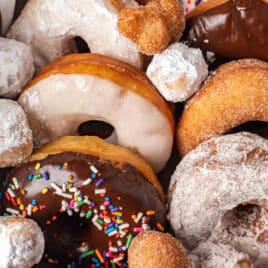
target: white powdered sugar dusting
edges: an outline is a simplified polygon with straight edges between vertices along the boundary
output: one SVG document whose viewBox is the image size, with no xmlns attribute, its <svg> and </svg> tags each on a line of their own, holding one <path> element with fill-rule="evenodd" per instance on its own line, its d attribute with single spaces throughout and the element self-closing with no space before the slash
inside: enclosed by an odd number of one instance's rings
<svg viewBox="0 0 268 268">
<path fill-rule="evenodd" d="M 43 234 L 40 228 L 33 220 L 21 218 L 11 217 L 0 217 L 0 241 L 1 239 L 0 248 L 1 255 L 0 262 L 0 267 L 16 268 L 17 267 L 30 268 L 35 264 L 39 263 L 42 257 L 44 250 L 44 243 L 45 245 Z"/>
<path fill-rule="evenodd" d="M 161 53 L 154 55 L 153 59 L 148 68 L 146 74 L 155 86 L 167 101 L 176 102 L 181 102 L 186 100 L 199 90 L 201 84 L 208 75 L 208 68 L 204 58 L 200 49 L 197 49 L 188 47 L 182 43 L 176 43 L 171 45 Z"/>
<path fill-rule="evenodd" d="M 197 248 L 193 250 L 189 256 L 190 262 L 191 263 L 190 267 L 193 268 L 239 268 L 238 263 L 245 260 L 246 261 L 250 259 L 246 254 L 238 252 L 231 246 L 219 243 L 205 242 L 200 244 Z"/>
<path fill-rule="evenodd" d="M 20 163 L 25 160 L 25 158 L 29 156 L 31 152 L 32 148 L 31 144 L 32 142 L 32 132 L 28 125 L 28 121 L 24 112 L 20 105 L 16 102 L 11 100 L 4 99 L 0 99 L 0 154 L 11 152 L 16 149 L 20 148 L 22 146 L 28 146 L 29 148 L 16 153 L 13 160 L 15 164 Z M 5 163 L 5 159 L 1 159 L 0 164 Z"/>
<path fill-rule="evenodd" d="M 240 204 L 249 203 L 267 205 L 268 195 L 268 140 L 254 134 L 243 132 L 214 138 L 201 144 L 195 149 L 186 155 L 178 165 L 171 179 L 168 195 L 170 206 L 170 213 L 171 225 L 177 237 L 183 241 L 187 247 L 192 248 L 210 237 L 214 230 L 220 223 L 226 212 L 232 210 Z"/>
<path fill-rule="evenodd" d="M 0 77 L 0 96 L 11 98 L 15 98 L 20 92 L 22 88 L 32 77 L 34 73 L 33 57 L 30 48 L 26 45 L 20 42 L 3 38 L 0 38 L 0 66 L 5 66 L 1 68 Z"/>
</svg>

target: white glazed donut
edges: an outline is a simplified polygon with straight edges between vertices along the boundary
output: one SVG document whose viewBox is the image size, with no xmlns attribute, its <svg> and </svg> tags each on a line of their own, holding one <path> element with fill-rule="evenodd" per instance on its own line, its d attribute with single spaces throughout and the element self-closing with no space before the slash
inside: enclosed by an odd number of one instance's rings
<svg viewBox="0 0 268 268">
<path fill-rule="evenodd" d="M 250 259 L 247 254 L 236 251 L 233 247 L 225 244 L 208 242 L 203 242 L 198 247 L 193 250 L 189 256 L 191 264 L 190 268 L 247 268 L 251 268 L 251 263 Z"/>
<path fill-rule="evenodd" d="M 179 239 L 183 240 L 187 247 L 192 248 L 196 246 L 202 241 L 208 239 L 222 222 L 226 213 L 241 204 L 256 204 L 264 206 L 268 204 L 268 140 L 257 135 L 245 132 L 213 138 L 203 143 L 186 155 L 177 167 L 171 179 L 169 187 L 170 220 L 172 228 Z"/>
<path fill-rule="evenodd" d="M 0 167 L 7 167 L 14 166 L 21 163 L 27 159 L 30 155 L 32 151 L 32 132 L 29 126 L 28 121 L 24 112 L 18 103 L 14 101 L 5 99 L 0 99 Z"/>
<path fill-rule="evenodd" d="M 0 5 L 1 23 L 1 27 L 0 31 L 2 35 L 5 35 L 12 21 L 14 15 L 16 3 L 16 0 L 0 0 Z"/>
<path fill-rule="evenodd" d="M 17 97 L 26 83 L 30 81 L 34 73 L 33 57 L 30 48 L 26 45 L 20 42 L 13 40 L 2 38 L 0 38 L 0 66 L 4 67 L 0 69 L 0 97 L 13 98 Z"/>
<path fill-rule="evenodd" d="M 26 113 L 33 130 L 34 141 L 37 146 L 61 136 L 77 134 L 77 129 L 82 123 L 93 120 L 98 120 L 111 124 L 115 129 L 118 144 L 135 150 L 145 157 L 151 164 L 155 171 L 161 170 L 165 165 L 171 154 L 174 136 L 174 119 L 170 108 L 143 73 L 130 65 L 105 56 L 92 54 L 72 54 L 60 59 L 49 65 L 31 82 L 20 96 L 19 101 Z"/>
<path fill-rule="evenodd" d="M 34 62 L 38 68 L 62 56 L 75 52 L 74 38 L 78 36 L 82 38 L 88 45 L 92 53 L 97 53 L 107 55 L 129 63 L 137 67 L 142 67 L 142 58 L 135 44 L 120 33 L 117 28 L 117 22 L 120 10 L 126 6 L 137 7 L 137 3 L 133 0 L 118 1 L 108 0 L 29 0 L 22 12 L 19 18 L 15 21 L 7 35 L 9 37 L 23 42 L 32 46 L 34 53 Z"/>
<path fill-rule="evenodd" d="M 39 226 L 33 220 L 20 217 L 9 216 L 11 217 L 0 217 L 0 250 L 1 254 L 0 259 L 0 267 L 3 268 L 18 268 L 16 267 L 31 268 L 35 264 L 39 263 L 42 257 L 44 250 L 45 243 L 43 234 Z"/>
<path fill-rule="evenodd" d="M 186 100 L 199 90 L 201 84 L 208 75 L 208 67 L 202 54 L 201 50 L 195 48 L 191 48 L 181 43 L 175 43 L 159 54 L 154 55 L 153 59 L 148 68 L 146 74 L 159 91 L 167 101 L 176 102 L 182 102 Z"/>
</svg>

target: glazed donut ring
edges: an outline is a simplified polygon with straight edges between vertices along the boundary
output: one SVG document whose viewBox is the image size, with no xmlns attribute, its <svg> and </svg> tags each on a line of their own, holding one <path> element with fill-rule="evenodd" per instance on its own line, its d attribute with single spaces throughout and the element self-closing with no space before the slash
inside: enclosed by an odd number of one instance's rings
<svg viewBox="0 0 268 268">
<path fill-rule="evenodd" d="M 0 99 L 0 157 L 0 167 L 9 167 L 14 166 L 21 163 L 27 159 L 30 155 L 32 151 L 32 132 L 29 126 L 27 118 L 22 108 L 15 101 L 4 99 Z"/>
<path fill-rule="evenodd" d="M 0 66 L 5 66 L 0 71 L 0 96 L 7 98 L 14 98 L 18 96 L 24 86 L 29 82 L 32 77 L 34 73 L 34 69 L 33 58 L 30 48 L 26 45 L 22 43 L 17 41 L 4 38 L 0 38 Z"/>
<path fill-rule="evenodd" d="M 0 263 L 0 267 L 8 267 L 12 268 L 16 267 L 31 268 L 35 264 L 39 263 L 43 255 L 45 242 L 43 233 L 39 226 L 32 220 L 19 217 L 10 216 L 12 217 L 0 217 L 0 236 L 1 242 L 0 246 L 1 254 Z"/>
<path fill-rule="evenodd" d="M 109 144 L 103 140 L 95 137 L 72 137 L 68 136 L 59 139 L 45 145 L 30 157 L 30 161 L 12 170 L 5 181 L 0 186 L 0 190 L 5 194 L 0 204 L 0 213 L 7 213 L 26 216 L 35 220 L 40 226 L 46 235 L 46 254 L 42 260 L 46 263 L 50 263 L 50 260 L 56 260 L 55 265 L 59 267 L 68 267 L 70 263 L 75 263 L 75 267 L 85 268 L 96 262 L 92 258 L 97 258 L 102 265 L 97 267 L 111 267 L 113 263 L 118 267 L 126 267 L 127 252 L 133 237 L 141 231 L 153 229 L 164 228 L 166 212 L 165 198 L 162 188 L 149 164 L 140 156 L 125 148 Z M 15 201 L 20 199 L 20 203 Z"/>
<path fill-rule="evenodd" d="M 7 35 L 10 38 L 18 40 L 31 46 L 34 54 L 34 62 L 38 68 L 62 56 L 75 52 L 75 47 L 73 39 L 78 36 L 85 40 L 91 52 L 107 55 L 129 63 L 137 67 L 142 67 L 142 58 L 135 44 L 119 33 L 117 26 L 117 22 L 120 10 L 126 6 L 134 7 L 138 6 L 134 0 L 121 1 L 105 0 L 59 0 L 55 1 L 51 0 L 29 0 L 18 19 L 15 21 Z"/>
<path fill-rule="evenodd" d="M 111 58 L 99 55 L 89 54 L 74 54 L 65 57 L 49 65 L 29 84 L 21 95 L 19 101 L 28 116 L 34 134 L 35 144 L 39 145 L 64 135 L 75 135 L 78 128 L 81 123 L 92 120 L 100 120 L 111 124 L 114 128 L 117 135 L 117 143 L 122 146 L 128 147 L 137 151 L 148 160 L 156 171 L 162 170 L 170 156 L 173 142 L 173 118 L 172 113 L 168 105 L 158 93 L 143 73 L 129 65 Z"/>
<path fill-rule="evenodd" d="M 255 204 L 263 206 L 268 206 L 268 182 L 267 178 L 268 170 L 268 140 L 257 135 L 245 132 L 213 138 L 203 143 L 186 155 L 177 167 L 171 179 L 169 187 L 170 220 L 172 228 L 178 238 L 182 240 L 188 248 L 192 248 L 198 245 L 202 241 L 207 240 L 221 223 L 225 213 L 233 209 L 241 204 Z"/>
<path fill-rule="evenodd" d="M 177 126 L 177 132 L 176 137 L 178 150 L 182 156 L 194 148 L 200 143 L 210 138 L 227 132 L 237 126 L 250 121 L 261 121 L 268 122 L 268 63 L 259 60 L 251 59 L 246 59 L 242 60 L 234 61 L 223 65 L 217 69 L 215 74 L 210 77 L 201 89 L 197 95 L 192 98 L 182 114 Z"/>
</svg>

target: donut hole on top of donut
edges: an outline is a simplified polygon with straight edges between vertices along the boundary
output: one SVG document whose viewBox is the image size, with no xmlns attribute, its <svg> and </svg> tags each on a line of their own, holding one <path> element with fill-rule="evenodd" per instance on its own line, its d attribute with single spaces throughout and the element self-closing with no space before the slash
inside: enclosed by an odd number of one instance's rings
<svg viewBox="0 0 268 268">
<path fill-rule="evenodd" d="M 117 142 L 117 135 L 115 130 L 113 126 L 110 124 L 106 122 L 99 120 L 88 120 L 90 121 L 86 121 L 80 124 L 77 129 L 77 135 L 82 136 L 97 136 L 103 139 L 105 139 L 109 142 L 113 144 L 116 144 Z"/>
</svg>

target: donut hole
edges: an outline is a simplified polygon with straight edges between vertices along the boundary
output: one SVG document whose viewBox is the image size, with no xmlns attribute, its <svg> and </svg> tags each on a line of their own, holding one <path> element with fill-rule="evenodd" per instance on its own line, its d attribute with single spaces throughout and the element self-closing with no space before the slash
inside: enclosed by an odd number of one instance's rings
<svg viewBox="0 0 268 268">
<path fill-rule="evenodd" d="M 263 137 L 268 139 L 268 124 L 267 122 L 259 121 L 250 121 L 237 126 L 226 133 L 227 134 L 236 133 L 240 132 L 245 131 L 257 134 Z"/>
<path fill-rule="evenodd" d="M 78 36 L 74 38 L 75 46 L 78 53 L 90 53 L 91 51 L 88 45 L 83 38 L 82 38 Z"/>
<path fill-rule="evenodd" d="M 112 143 L 116 143 L 117 141 L 117 137 L 116 132 L 113 126 L 103 121 L 93 120 L 89 120 L 91 121 L 87 121 L 80 124 L 77 130 L 77 134 L 80 136 L 97 136 L 103 139 L 105 139 L 109 142 Z"/>
</svg>

